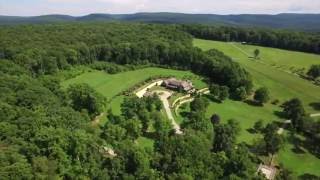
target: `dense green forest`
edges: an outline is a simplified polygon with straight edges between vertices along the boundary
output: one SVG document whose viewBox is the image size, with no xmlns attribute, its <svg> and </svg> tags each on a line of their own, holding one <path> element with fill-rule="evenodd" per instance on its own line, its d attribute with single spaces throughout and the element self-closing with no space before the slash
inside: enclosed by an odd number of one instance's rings
<svg viewBox="0 0 320 180">
<path fill-rule="evenodd" d="M 295 31 L 283 30 L 264 29 L 254 28 L 244 28 L 225 26 L 219 26 L 197 25 L 183 25 L 183 29 L 187 32 L 198 38 L 212 40 L 245 42 L 251 44 L 284 49 L 314 53 L 320 54 L 320 35 L 317 33 L 308 33 Z"/>
<path fill-rule="evenodd" d="M 209 80 L 229 87 L 231 93 L 239 88 L 250 91 L 252 87 L 248 73 L 221 52 L 216 51 L 204 52 L 199 49 L 193 48 L 191 36 L 181 31 L 175 26 L 112 23 L 110 24 L 91 23 L 85 24 L 35 25 L 1 27 L 0 32 L 0 129 L 0 179 L 46 179 L 50 177 L 69 179 L 91 178 L 96 179 L 129 179 L 133 178 L 144 179 L 184 179 L 197 178 L 214 179 L 224 177 L 235 177 L 250 178 L 254 176 L 256 158 L 250 154 L 246 146 L 241 145 L 234 149 L 236 132 L 232 127 L 228 132 L 233 134 L 228 140 L 226 148 L 213 149 L 214 130 L 211 123 L 197 113 L 204 112 L 206 108 L 198 109 L 185 127 L 189 129 L 184 136 L 177 136 L 172 133 L 170 124 L 157 113 L 161 106 L 157 97 L 142 99 L 128 97 L 122 105 L 122 116 L 114 116 L 112 112 L 107 113 L 109 121 L 102 127 L 93 127 L 90 122 L 97 115 L 103 111 L 106 100 L 92 88 L 85 84 L 74 85 L 64 91 L 60 86 L 61 76 L 56 76 L 60 72 L 79 65 L 83 65 L 99 69 L 112 69 L 112 73 L 126 69 L 124 65 L 151 65 L 190 70 L 205 77 Z M 145 149 L 135 144 L 135 140 L 148 128 L 149 124 L 153 124 L 156 129 L 154 150 Z M 110 157 L 105 151 L 105 147 L 111 146 L 118 157 Z M 197 120 L 202 120 L 203 125 L 197 125 Z M 220 128 L 229 128 L 228 124 Z"/>
<path fill-rule="evenodd" d="M 0 179 L 170 179 L 264 179 L 256 171 L 257 165 L 261 162 L 258 157 L 247 144 L 238 144 L 236 138 L 241 129 L 237 120 L 230 120 L 224 123 L 207 119 L 205 115 L 208 105 L 207 98 L 197 97 L 190 105 L 190 111 L 183 122 L 184 135 L 176 135 L 169 121 L 160 114 L 162 104 L 157 96 L 146 97 L 142 98 L 127 96 L 121 106 L 121 115 L 115 115 L 110 109 L 106 115 L 108 120 L 104 125 L 95 126 L 90 122 L 105 109 L 106 99 L 94 89 L 86 84 L 73 85 L 66 89 L 61 88 L 60 83 L 65 77 L 62 72 L 74 69 L 80 65 L 112 73 L 116 73 L 138 67 L 157 66 L 191 71 L 205 78 L 207 82 L 220 88 L 218 97 L 221 101 L 229 96 L 235 99 L 243 99 L 251 93 L 253 87 L 250 75 L 229 57 L 216 50 L 203 51 L 192 46 L 192 36 L 181 30 L 181 26 L 132 23 L 74 23 L 70 24 L 38 25 L 6 26 L 0 28 Z M 258 128 L 263 130 L 266 143 L 272 144 L 262 152 L 275 153 L 279 149 L 281 138 L 276 132 L 275 125 L 271 124 Z M 285 104 L 284 111 L 288 117 L 294 116 L 296 131 L 301 131 L 302 126 L 300 121 L 305 112 L 292 113 L 292 108 L 301 109 L 301 103 L 294 100 Z M 151 137 L 155 140 L 153 148 L 143 148 L 137 144 L 137 139 L 142 135 Z M 282 179 L 290 179 L 290 174 L 282 167 L 278 177 Z M 262 104 L 265 100 L 265 96 L 263 94 L 260 100 Z M 148 132 L 150 126 L 154 128 L 154 132 Z M 108 149 L 113 149 L 114 153 L 109 154 Z M 262 94 L 267 91 L 262 89 Z"/>
<path fill-rule="evenodd" d="M 175 26 L 170 26 L 139 24 L 122 24 L 118 23 L 108 24 L 93 24 L 48 25 L 35 25 L 12 27 L 5 27 L 0 29 L 0 58 L 10 60 L 29 70 L 35 77 L 44 74 L 52 74 L 64 69 L 68 69 L 71 65 L 87 64 L 91 64 L 95 61 L 111 62 L 124 65 L 129 64 L 139 65 L 152 64 L 166 66 L 173 68 L 191 70 L 197 74 L 204 75 L 211 81 L 223 84 L 230 86 L 232 92 L 240 87 L 244 87 L 250 92 L 251 82 L 249 75 L 237 64 L 232 62 L 230 58 L 217 51 L 212 51 L 205 53 L 196 48 L 192 47 L 192 40 L 190 35 L 182 32 Z"/>
<path fill-rule="evenodd" d="M 177 24 L 195 24 L 195 23 L 211 25 L 221 25 L 243 27 L 262 27 L 284 29 L 288 29 L 304 31 L 316 32 L 320 30 L 320 21 L 319 23 L 320 14 L 302 14 L 286 13 L 273 15 L 263 14 L 248 14 L 228 15 L 206 14 L 189 14 L 181 13 L 159 12 L 153 13 L 146 13 L 124 14 L 91 14 L 83 16 L 74 16 L 54 14 L 48 15 L 26 17 L 16 16 L 0 16 L 0 24 L 32 24 L 66 22 L 87 22 L 92 21 L 109 22 L 113 21 L 132 22 L 138 22 L 170 24 L 174 23 Z"/>
</svg>

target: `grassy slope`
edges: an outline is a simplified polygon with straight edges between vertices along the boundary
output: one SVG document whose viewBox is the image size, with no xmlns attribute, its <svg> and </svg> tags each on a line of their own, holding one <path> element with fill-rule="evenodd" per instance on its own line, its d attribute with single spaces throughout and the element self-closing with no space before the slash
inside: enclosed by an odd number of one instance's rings
<svg viewBox="0 0 320 180">
<path fill-rule="evenodd" d="M 71 84 L 82 83 L 86 83 L 88 84 L 109 99 L 113 97 L 119 93 L 133 86 L 138 83 L 147 79 L 150 77 L 161 75 L 174 76 L 178 78 L 182 78 L 189 77 L 193 82 L 196 86 L 203 87 L 204 83 L 199 80 L 198 76 L 197 76 L 190 72 L 186 71 L 173 70 L 160 68 L 147 68 L 143 69 L 116 74 L 111 75 L 106 73 L 102 71 L 95 71 L 86 73 L 66 81 L 62 83 L 62 87 L 67 87 Z"/>
<path fill-rule="evenodd" d="M 240 122 L 241 132 L 237 140 L 241 142 L 244 141 L 250 143 L 257 137 L 249 132 L 248 129 L 252 128 L 255 122 L 261 119 L 265 124 L 274 121 L 278 121 L 279 119 L 275 114 L 274 116 L 273 111 L 279 110 L 279 108 L 273 105 L 268 104 L 263 108 L 255 106 L 249 105 L 245 103 L 237 101 L 228 100 L 220 104 L 214 103 L 210 103 L 207 113 L 207 117 L 210 118 L 212 114 L 217 113 L 221 118 L 223 123 L 230 119 L 235 119 Z"/>
<path fill-rule="evenodd" d="M 266 64 L 255 62 L 246 55 L 232 45 L 224 42 L 210 41 L 195 39 L 193 44 L 205 50 L 215 48 L 222 51 L 237 61 L 252 74 L 255 86 L 265 86 L 269 88 L 271 92 L 272 99 L 276 98 L 282 101 L 295 97 L 301 98 L 308 112 L 316 112 L 313 108 L 309 106 L 309 103 L 320 101 L 320 88 L 294 75 L 282 71 L 284 70 L 289 70 L 292 65 L 298 68 L 308 67 L 312 64 L 320 63 L 320 56 L 309 54 L 254 46 L 245 46 L 238 44 L 235 45 L 250 54 L 257 48 L 261 50 L 261 61 Z M 217 104 L 211 103 L 209 108 L 208 115 L 209 116 L 213 113 L 219 113 L 224 120 L 231 118 L 234 118 L 240 120 L 242 129 L 239 139 L 248 142 L 256 138 L 244 130 L 247 128 L 252 127 L 254 119 L 272 120 L 277 119 L 277 117 L 272 113 L 279 110 L 279 108 L 269 104 L 262 108 L 245 105 L 241 102 L 226 101 L 222 104 Z M 289 143 L 287 143 L 282 151 L 278 155 L 278 161 L 282 163 L 297 176 L 308 173 L 319 175 L 320 159 L 307 152 L 302 154 L 298 154 L 292 151 L 293 145 Z M 271 66 L 272 62 L 278 64 L 275 66 Z M 276 66 L 282 66 L 280 71 Z"/>
<path fill-rule="evenodd" d="M 320 64 L 320 56 L 315 55 L 296 52 L 287 51 L 279 50 L 275 50 L 276 54 L 272 52 L 273 48 L 265 48 L 261 47 L 236 44 L 236 46 L 242 49 L 250 54 L 252 50 L 256 48 L 260 49 L 262 55 L 261 60 L 253 60 L 251 59 L 239 50 L 229 43 L 213 41 L 210 41 L 195 39 L 194 42 L 195 45 L 205 50 L 215 48 L 222 51 L 234 59 L 238 62 L 250 72 L 253 78 L 256 87 L 264 86 L 268 87 L 271 92 L 272 99 L 278 99 L 282 102 L 291 98 L 296 97 L 300 98 L 304 103 L 306 110 L 311 113 L 316 112 L 313 108 L 309 106 L 310 103 L 319 102 L 320 100 L 320 87 L 314 85 L 309 82 L 294 75 L 285 72 L 276 68 L 256 61 L 264 61 L 262 62 L 270 61 L 266 58 L 271 57 L 273 62 L 278 62 L 279 65 L 286 64 L 293 56 L 305 58 L 299 62 L 297 57 L 291 64 L 286 67 L 289 68 L 297 61 L 297 66 L 301 67 L 306 66 L 306 67 L 316 63 L 317 60 Z M 278 59 L 279 51 L 282 55 Z M 249 49 L 251 51 L 246 51 Z"/>
<path fill-rule="evenodd" d="M 120 96 L 114 97 L 119 93 L 133 86 L 138 83 L 143 81 L 151 77 L 160 75 L 173 76 L 179 78 L 186 78 L 191 79 L 195 86 L 201 88 L 206 86 L 199 76 L 197 76 L 190 72 L 186 71 L 173 70 L 160 68 L 146 68 L 143 69 L 116 74 L 111 75 L 106 73 L 102 71 L 97 71 L 87 72 L 81 75 L 63 82 L 62 85 L 65 88 L 72 84 L 81 83 L 86 83 L 88 84 L 110 100 L 112 100 L 110 104 L 113 110 L 116 114 L 120 114 L 120 105 L 123 100 L 124 96 Z"/>
</svg>

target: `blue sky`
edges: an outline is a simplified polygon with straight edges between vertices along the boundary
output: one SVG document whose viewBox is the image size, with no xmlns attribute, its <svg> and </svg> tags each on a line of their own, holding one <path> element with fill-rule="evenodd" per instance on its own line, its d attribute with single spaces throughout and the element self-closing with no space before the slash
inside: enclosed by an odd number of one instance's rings
<svg viewBox="0 0 320 180">
<path fill-rule="evenodd" d="M 29 16 L 49 14 L 65 14 L 77 16 L 93 13 L 118 13 L 153 12 L 172 12 L 195 13 L 227 14 L 241 14 L 246 13 L 251 14 L 255 13 L 264 14 L 291 13 L 320 13 L 320 0 L 0 0 L 0 15 L 10 15 Z"/>
</svg>

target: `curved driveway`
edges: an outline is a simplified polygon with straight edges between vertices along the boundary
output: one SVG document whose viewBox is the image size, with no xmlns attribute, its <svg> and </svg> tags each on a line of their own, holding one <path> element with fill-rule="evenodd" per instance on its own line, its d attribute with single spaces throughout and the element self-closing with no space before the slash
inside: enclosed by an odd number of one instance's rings
<svg viewBox="0 0 320 180">
<path fill-rule="evenodd" d="M 176 134 L 183 134 L 183 132 L 182 132 L 180 127 L 175 121 L 172 114 L 169 103 L 168 99 L 172 94 L 172 93 L 168 91 L 164 91 L 158 90 L 159 91 L 154 91 L 160 98 L 160 99 L 162 102 L 164 106 L 168 119 L 172 121 L 171 122 L 175 131 Z"/>
</svg>

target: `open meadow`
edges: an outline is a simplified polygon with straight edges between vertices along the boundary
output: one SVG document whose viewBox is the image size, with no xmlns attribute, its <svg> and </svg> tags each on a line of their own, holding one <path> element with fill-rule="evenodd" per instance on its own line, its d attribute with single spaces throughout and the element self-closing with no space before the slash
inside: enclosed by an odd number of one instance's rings
<svg viewBox="0 0 320 180">
<path fill-rule="evenodd" d="M 319 111 L 311 106 L 311 103 L 320 102 L 320 87 L 291 73 L 291 69 L 307 68 L 312 64 L 320 64 L 320 56 L 316 55 L 264 47 L 248 45 L 242 45 L 239 43 L 231 43 L 194 39 L 194 45 L 204 50 L 208 50 L 214 48 L 223 52 L 244 67 L 252 76 L 254 82 L 255 88 L 265 86 L 270 90 L 271 97 L 271 101 L 278 99 L 282 103 L 291 98 L 297 97 L 302 100 L 308 113 L 315 113 Z M 257 136 L 248 132 L 248 128 L 251 128 L 257 120 L 261 119 L 266 123 L 281 120 L 276 114 L 282 109 L 270 103 L 268 103 L 262 107 L 256 107 L 240 102 L 228 100 L 220 104 L 211 102 L 207 114 L 208 117 L 215 113 L 219 114 L 224 122 L 229 119 L 236 119 L 240 122 L 241 132 L 238 141 L 244 141 L 250 144 Z M 296 177 L 305 173 L 309 173 L 319 175 L 320 159 L 311 154 L 306 150 L 302 153 L 296 153 L 293 147 L 293 144 L 287 141 L 284 147 L 278 154 L 276 159 L 292 172 Z M 259 60 L 255 60 L 251 57 L 255 48 L 260 50 L 261 56 Z"/>
<path fill-rule="evenodd" d="M 320 101 L 320 87 L 315 85 L 310 82 L 295 75 L 278 68 L 276 66 L 286 66 L 286 69 L 290 69 L 291 66 L 307 67 L 311 66 L 313 64 L 320 64 L 320 56 L 316 55 L 297 52 L 281 50 L 272 48 L 268 48 L 257 46 L 242 45 L 238 43 L 231 43 L 194 39 L 194 45 L 204 50 L 208 50 L 214 48 L 223 52 L 242 65 L 252 76 L 256 88 L 264 86 L 270 90 L 272 100 L 278 99 L 282 103 L 287 100 L 296 97 L 302 100 L 306 110 L 310 113 L 315 113 L 318 111 L 312 107 L 311 104 Z M 248 56 L 253 54 L 254 49 L 260 49 L 261 57 L 260 59 L 256 60 Z M 271 63 L 276 63 L 276 65 L 272 67 Z M 291 58 L 293 62 L 290 62 Z"/>
</svg>

